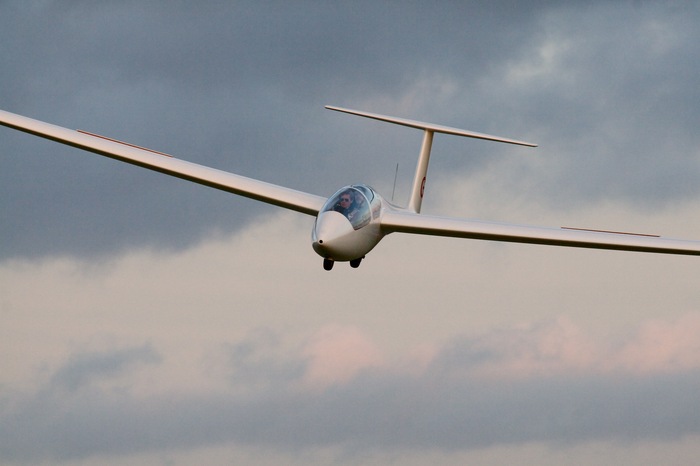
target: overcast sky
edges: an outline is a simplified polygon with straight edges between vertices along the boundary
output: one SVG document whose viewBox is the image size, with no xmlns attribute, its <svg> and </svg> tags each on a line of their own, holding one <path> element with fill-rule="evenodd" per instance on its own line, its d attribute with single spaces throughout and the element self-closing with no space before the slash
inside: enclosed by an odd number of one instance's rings
<svg viewBox="0 0 700 466">
<path fill-rule="evenodd" d="M 693 258 L 393 235 L 385 239 L 356 270 L 340 263 L 328 274 L 309 245 L 313 218 L 241 198 L 0 127 L 0 464 L 427 464 L 691 464 L 700 456 L 700 262 Z M 406 201 L 422 134 L 414 130 L 323 110 L 327 103 L 536 142 L 534 149 L 436 135 L 423 212 L 547 226 L 591 227 L 700 239 L 700 6 L 695 2 L 381 2 L 308 2 L 0 1 L 0 108 L 59 125 L 98 133 L 213 167 L 325 196 L 346 184 L 364 181 L 390 197 L 397 163 L 396 202 Z"/>
</svg>

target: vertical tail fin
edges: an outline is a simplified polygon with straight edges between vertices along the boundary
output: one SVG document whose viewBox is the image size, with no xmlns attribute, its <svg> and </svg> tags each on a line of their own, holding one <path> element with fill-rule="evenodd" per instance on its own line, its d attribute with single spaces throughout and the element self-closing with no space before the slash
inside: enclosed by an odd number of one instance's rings
<svg viewBox="0 0 700 466">
<path fill-rule="evenodd" d="M 417 164 L 409 200 L 407 208 L 412 211 L 418 213 L 420 212 L 423 199 L 430 156 L 434 132 L 428 129 L 425 129 L 422 145 Z"/>
<path fill-rule="evenodd" d="M 424 130 L 424 136 L 422 146 L 417 165 L 408 205 L 408 209 L 418 213 L 420 212 L 424 191 L 433 137 L 433 133 L 441 133 L 499 142 L 534 147 L 538 146 L 532 143 L 485 134 L 439 125 L 406 119 L 365 112 L 332 106 L 326 106 L 327 109 L 351 114 L 387 122 Z"/>
</svg>

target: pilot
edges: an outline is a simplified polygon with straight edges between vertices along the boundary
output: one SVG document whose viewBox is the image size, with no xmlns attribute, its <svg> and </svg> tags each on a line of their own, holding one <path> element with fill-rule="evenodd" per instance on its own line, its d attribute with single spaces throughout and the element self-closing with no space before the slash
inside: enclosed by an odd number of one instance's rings
<svg viewBox="0 0 700 466">
<path fill-rule="evenodd" d="M 349 214 L 354 210 L 354 198 L 353 193 L 349 190 L 343 192 L 340 196 L 339 201 L 334 208 L 334 210 L 339 212 L 349 218 Z"/>
</svg>

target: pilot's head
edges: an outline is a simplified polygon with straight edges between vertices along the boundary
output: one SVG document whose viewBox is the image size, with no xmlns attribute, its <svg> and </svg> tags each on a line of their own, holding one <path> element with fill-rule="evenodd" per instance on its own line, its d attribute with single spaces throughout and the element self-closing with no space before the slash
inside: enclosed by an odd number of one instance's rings
<svg viewBox="0 0 700 466">
<path fill-rule="evenodd" d="M 340 197 L 339 203 L 342 208 L 346 208 L 350 207 L 353 201 L 353 194 L 349 191 L 345 191 L 347 192 L 342 193 Z"/>
</svg>

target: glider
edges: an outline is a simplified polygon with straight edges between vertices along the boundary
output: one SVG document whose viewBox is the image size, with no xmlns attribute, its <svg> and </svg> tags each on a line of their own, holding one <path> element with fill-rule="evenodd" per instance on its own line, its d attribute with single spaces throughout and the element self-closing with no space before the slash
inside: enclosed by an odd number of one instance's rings
<svg viewBox="0 0 700 466">
<path fill-rule="evenodd" d="M 316 217 L 312 232 L 312 247 L 323 259 L 324 270 L 331 270 L 336 261 L 349 262 L 353 268 L 358 267 L 365 256 L 389 233 L 406 233 L 545 245 L 687 255 L 700 255 L 700 241 L 678 240 L 652 235 L 574 228 L 547 228 L 425 215 L 420 214 L 434 133 L 439 133 L 511 144 L 534 147 L 532 143 L 417 121 L 336 107 L 327 106 L 328 109 L 422 130 L 424 134 L 408 204 L 403 208 L 389 202 L 368 185 L 350 185 L 342 188 L 328 198 L 287 188 L 174 158 L 169 155 L 81 130 L 72 130 L 0 110 L 0 124 L 18 130 L 104 156 L 204 185 Z"/>
</svg>

